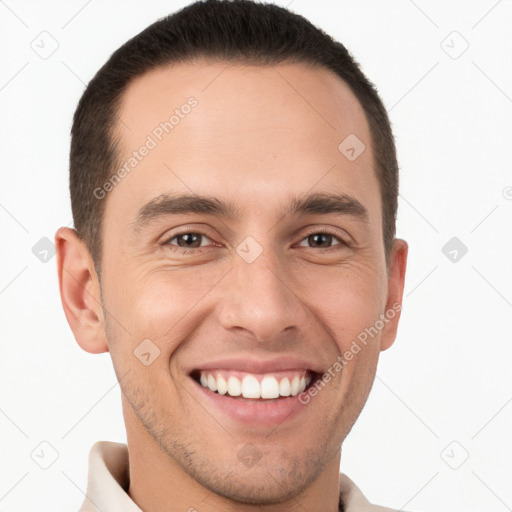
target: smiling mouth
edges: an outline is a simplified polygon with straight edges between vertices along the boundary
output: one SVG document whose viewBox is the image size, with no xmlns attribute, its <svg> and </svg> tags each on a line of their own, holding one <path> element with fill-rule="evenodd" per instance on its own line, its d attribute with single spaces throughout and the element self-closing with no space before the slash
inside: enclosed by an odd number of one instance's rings
<svg viewBox="0 0 512 512">
<path fill-rule="evenodd" d="M 303 392 L 313 385 L 322 375 L 311 370 L 293 370 L 261 374 L 221 369 L 213 370 L 193 370 L 189 376 L 199 385 L 219 395 L 244 401 L 270 402 L 296 396 Z"/>
</svg>

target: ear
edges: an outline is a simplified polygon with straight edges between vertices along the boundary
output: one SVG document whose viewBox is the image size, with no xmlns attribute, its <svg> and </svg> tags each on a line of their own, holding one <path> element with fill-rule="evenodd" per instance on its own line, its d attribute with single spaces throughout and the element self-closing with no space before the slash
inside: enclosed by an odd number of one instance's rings
<svg viewBox="0 0 512 512">
<path fill-rule="evenodd" d="M 90 353 L 100 353 L 109 351 L 104 328 L 104 318 L 101 303 L 100 286 L 92 258 L 85 244 L 79 237 L 74 229 L 66 228 L 60 228 L 55 235 L 60 295 L 62 304 L 66 318 L 72 330 L 76 340 L 82 349 Z"/>
<path fill-rule="evenodd" d="M 385 326 L 382 331 L 381 340 L 381 350 L 386 350 L 392 345 L 396 338 L 401 309 L 407 263 L 408 245 L 406 241 L 401 239 L 395 239 L 393 247 L 390 256 L 388 278 L 388 294 L 384 316 Z"/>
</svg>

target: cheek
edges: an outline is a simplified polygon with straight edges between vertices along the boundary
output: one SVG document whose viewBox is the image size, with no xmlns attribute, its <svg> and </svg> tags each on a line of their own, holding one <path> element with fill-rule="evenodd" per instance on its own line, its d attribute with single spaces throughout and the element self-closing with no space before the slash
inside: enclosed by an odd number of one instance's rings
<svg viewBox="0 0 512 512">
<path fill-rule="evenodd" d="M 172 340 L 179 339 L 179 334 L 190 322 L 191 314 L 202 306 L 201 301 L 213 288 L 212 283 L 218 282 L 224 273 L 219 269 L 208 272 L 202 272 L 192 268 L 190 269 L 162 269 L 146 272 L 142 271 L 131 281 L 125 279 L 119 287 L 115 288 L 115 296 L 110 296 L 110 302 L 114 307 L 119 319 L 125 324 L 132 337 L 143 339 L 147 338 L 152 339 L 156 342 L 166 340 L 160 345 L 167 351 L 173 351 Z"/>
<path fill-rule="evenodd" d="M 331 269 L 327 272 L 320 270 L 314 274 L 310 272 L 306 284 L 301 287 L 310 308 L 316 313 L 318 320 L 330 334 L 338 346 L 338 350 L 342 353 L 350 348 L 352 341 L 367 329 L 374 325 L 381 312 L 384 291 L 370 266 L 356 265 L 351 264 L 343 268 Z"/>
<path fill-rule="evenodd" d="M 124 276 L 132 276 L 132 280 L 125 278 L 115 283 L 111 281 L 106 288 L 105 305 L 110 314 L 107 320 L 107 337 L 109 341 L 109 347 L 118 378 L 130 370 L 131 374 L 130 381 L 134 384 L 126 391 L 132 400 L 141 406 L 144 402 L 145 391 L 161 385 L 168 385 L 169 360 L 182 341 L 186 340 L 192 328 L 189 314 L 198 307 L 201 300 L 211 287 L 211 279 L 201 279 L 190 271 L 155 271 L 144 274 L 125 270 Z M 144 357 L 149 352 L 149 364 L 145 366 Z"/>
</svg>

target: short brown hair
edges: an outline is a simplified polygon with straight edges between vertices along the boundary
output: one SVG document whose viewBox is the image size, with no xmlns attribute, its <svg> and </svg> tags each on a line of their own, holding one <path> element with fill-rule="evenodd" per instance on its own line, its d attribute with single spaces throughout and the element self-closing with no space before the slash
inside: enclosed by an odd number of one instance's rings
<svg viewBox="0 0 512 512">
<path fill-rule="evenodd" d="M 70 192 L 75 230 L 87 245 L 99 274 L 102 250 L 102 221 L 106 201 L 97 198 L 94 191 L 108 180 L 119 164 L 114 130 L 118 121 L 117 115 L 123 92 L 134 79 L 157 67 L 198 57 L 203 57 L 263 65 L 272 65 L 286 61 L 311 64 L 331 70 L 349 86 L 364 110 L 370 129 L 375 171 L 378 179 L 382 201 L 382 228 L 387 265 L 394 241 L 398 194 L 398 167 L 395 145 L 389 118 L 375 87 L 363 74 L 358 64 L 344 46 L 316 27 L 303 17 L 276 5 L 258 3 L 248 0 L 209 0 L 197 2 L 155 22 L 116 50 L 91 80 L 81 98 L 73 119 L 70 158 Z"/>
</svg>

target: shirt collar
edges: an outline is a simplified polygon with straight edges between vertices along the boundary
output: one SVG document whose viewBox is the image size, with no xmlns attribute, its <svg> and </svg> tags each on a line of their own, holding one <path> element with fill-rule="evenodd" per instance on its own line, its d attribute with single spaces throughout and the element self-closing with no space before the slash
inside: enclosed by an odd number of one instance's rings
<svg viewBox="0 0 512 512">
<path fill-rule="evenodd" d="M 92 447 L 89 454 L 89 465 L 87 491 L 86 497 L 79 512 L 143 512 L 133 501 L 127 493 L 129 486 L 129 461 L 128 448 L 126 444 L 107 441 L 98 441 Z M 347 475 L 340 473 L 340 503 L 344 506 L 339 509 L 348 512 L 380 512 L 393 511 L 372 505 Z"/>
</svg>

